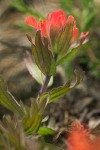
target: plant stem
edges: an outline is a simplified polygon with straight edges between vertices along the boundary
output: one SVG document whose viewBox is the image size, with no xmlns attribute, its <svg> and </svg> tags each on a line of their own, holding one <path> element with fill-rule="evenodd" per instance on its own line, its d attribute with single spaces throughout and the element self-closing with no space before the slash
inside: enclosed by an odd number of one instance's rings
<svg viewBox="0 0 100 150">
<path fill-rule="evenodd" d="M 40 95 L 44 93 L 45 92 L 46 92 L 48 84 L 50 80 L 50 76 L 46 76 L 46 78 L 43 85 L 40 90 L 39 93 Z"/>
<path fill-rule="evenodd" d="M 37 101 L 38 102 L 40 96 L 45 92 L 46 92 L 47 88 L 49 82 L 51 77 L 47 75 L 45 79 L 44 83 L 41 88 L 38 94 Z"/>
</svg>

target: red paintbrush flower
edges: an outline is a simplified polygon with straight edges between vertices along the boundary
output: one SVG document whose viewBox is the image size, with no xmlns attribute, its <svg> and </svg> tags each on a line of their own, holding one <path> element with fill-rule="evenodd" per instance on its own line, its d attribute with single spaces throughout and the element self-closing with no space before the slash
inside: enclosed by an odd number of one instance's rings
<svg viewBox="0 0 100 150">
<path fill-rule="evenodd" d="M 75 122 L 72 126 L 69 136 L 68 141 L 69 145 L 69 149 L 67 150 L 100 150 L 100 137 L 99 137 L 94 140 L 93 141 L 90 137 L 90 134 L 88 130 L 84 128 L 84 126 L 80 124 Z"/>
<path fill-rule="evenodd" d="M 42 36 L 49 36 L 51 30 L 54 30 L 54 28 L 57 30 L 63 30 L 68 23 L 71 22 L 73 23 L 73 31 L 72 36 L 74 40 L 78 35 L 78 28 L 76 26 L 76 21 L 73 16 L 68 16 L 68 19 L 65 13 L 60 9 L 60 10 L 52 12 L 53 13 L 48 14 L 46 20 L 37 21 L 33 16 L 30 16 L 26 18 L 25 23 L 30 26 L 36 29 L 37 30 L 41 30 L 42 34 Z M 84 33 L 81 34 L 81 37 L 86 37 L 88 33 L 87 31 L 86 34 Z"/>
<path fill-rule="evenodd" d="M 39 21 L 39 22 L 32 16 L 27 17 L 25 21 L 27 25 L 28 25 L 36 29 L 37 30 L 41 30 L 42 34 L 42 36 L 49 36 L 50 32 L 55 29 L 56 30 L 63 30 L 66 25 L 70 22 L 73 22 L 73 35 L 72 35 L 74 39 L 77 37 L 78 33 L 78 28 L 76 26 L 76 22 L 73 16 L 69 16 L 67 20 L 66 14 L 61 10 L 57 10 L 59 11 L 55 11 L 47 15 L 47 16 L 46 20 Z"/>
<path fill-rule="evenodd" d="M 27 25 L 32 27 L 36 29 L 37 30 L 41 30 L 43 36 L 46 36 L 46 21 L 44 20 L 42 20 L 38 22 L 36 20 L 33 16 L 30 16 L 26 18 L 25 22 Z"/>
<path fill-rule="evenodd" d="M 48 14 L 45 20 L 38 21 L 32 16 L 27 17 L 25 21 L 25 22 L 27 25 L 32 27 L 36 29 L 36 31 L 40 30 L 41 32 L 42 41 L 45 38 L 49 39 L 48 40 L 48 47 L 50 51 L 52 51 L 54 58 L 56 58 L 57 64 L 62 63 L 66 60 L 65 58 L 67 54 L 67 52 L 71 52 L 72 49 L 78 47 L 82 44 L 86 43 L 88 41 L 88 37 L 87 39 L 89 32 L 83 33 L 79 36 L 78 35 L 78 29 L 76 25 L 76 21 L 73 16 L 69 16 L 67 17 L 65 13 L 60 9 L 61 10 L 58 10 Z M 76 55 L 76 52 L 75 53 Z"/>
</svg>

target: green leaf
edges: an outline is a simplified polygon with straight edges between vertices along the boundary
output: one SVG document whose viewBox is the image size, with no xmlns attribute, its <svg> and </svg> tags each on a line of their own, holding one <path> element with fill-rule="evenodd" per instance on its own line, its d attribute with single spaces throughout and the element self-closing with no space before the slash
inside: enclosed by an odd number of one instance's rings
<svg viewBox="0 0 100 150">
<path fill-rule="evenodd" d="M 56 88 L 51 91 L 50 91 L 49 95 L 50 93 L 50 98 L 49 103 L 50 103 L 58 99 L 59 98 L 60 98 L 64 95 L 69 91 L 70 82 L 68 81 L 65 85 L 58 88 Z M 44 100 L 43 99 L 47 97 L 48 95 L 48 93 L 43 94 L 40 98 L 40 102 Z"/>
<path fill-rule="evenodd" d="M 30 39 L 29 39 L 32 45 L 32 52 L 36 63 L 39 68 L 43 74 L 51 76 L 55 74 L 56 70 L 56 67 L 55 62 L 53 56 L 51 52 L 48 48 L 48 42 L 46 38 L 42 41 L 41 36 L 41 31 L 37 31 L 36 33 L 35 40 L 35 45 L 32 43 Z M 44 41 L 44 45 L 43 43 Z"/>
<path fill-rule="evenodd" d="M 2 121 L 0 121 L 0 150 L 35 150 L 39 149 L 37 148 L 39 145 L 40 140 L 37 145 L 37 141 L 33 138 L 31 138 L 25 134 L 21 120 L 18 116 L 14 115 L 15 116 L 7 116 L 9 115 L 5 116 L 2 119 Z"/>
<path fill-rule="evenodd" d="M 37 134 L 44 135 L 52 135 L 56 132 L 52 129 L 47 127 L 40 127 L 37 133 Z"/>
<path fill-rule="evenodd" d="M 0 143 L 2 139 L 2 142 L 6 141 L 5 142 L 7 145 L 13 147 L 10 145 L 14 145 L 12 146 L 17 148 L 15 149 L 18 150 L 20 149 L 21 150 L 23 149 L 23 145 L 24 143 L 22 142 L 25 142 L 23 138 L 22 140 L 22 136 L 24 139 L 24 135 L 23 131 L 20 120 L 19 122 L 15 122 L 18 121 L 17 118 L 11 119 L 11 117 L 9 116 L 4 116 L 3 120 L 4 121 L 0 122 L 0 129 L 2 132 L 2 137 L 4 137 L 0 139 Z M 3 147 L 4 145 L 4 144 L 2 145 Z M 6 149 L 9 150 L 11 149 Z M 1 142 L 0 144 L 1 145 Z M 0 148 L 1 150 L 1 147 Z"/>
<path fill-rule="evenodd" d="M 53 102 L 53 101 L 57 100 L 57 99 L 62 97 L 68 92 L 79 84 L 83 76 L 83 71 L 82 73 L 79 69 L 78 71 L 75 71 L 76 76 L 76 80 L 73 85 L 73 81 L 68 81 L 65 85 L 58 88 L 53 89 L 53 90 L 48 93 L 46 93 L 42 95 L 41 96 L 39 101 L 40 103 L 43 102 L 43 101 L 49 94 L 50 98 L 49 103 Z"/>
<path fill-rule="evenodd" d="M 28 70 L 31 75 L 39 84 L 43 84 L 44 82 L 46 77 L 45 76 L 39 69 L 35 63 L 34 63 L 31 55 L 27 50 L 26 55 L 26 56 L 24 60 L 25 60 L 25 63 Z M 51 77 L 49 82 L 48 86 L 51 86 L 53 83 L 53 77 Z"/>
<path fill-rule="evenodd" d="M 72 38 L 73 30 L 73 23 L 72 22 L 68 22 L 64 29 L 59 31 L 60 30 L 56 30 L 55 32 L 55 27 L 53 31 L 53 28 L 50 33 L 51 41 L 53 49 L 54 50 L 57 55 L 58 53 L 58 58 L 60 55 L 60 57 L 65 55 L 66 54 L 68 49 L 70 45 L 70 42 Z"/>
<path fill-rule="evenodd" d="M 43 118 L 44 111 L 49 99 L 47 98 L 49 98 L 47 95 L 47 97 L 43 99 L 43 101 L 39 104 L 35 101 L 37 100 L 33 100 L 31 105 L 30 108 L 27 109 L 27 112 L 25 116 L 24 117 L 22 122 L 23 122 L 24 129 L 26 134 L 30 135 L 34 133 L 37 133 L 38 130 L 42 121 L 42 116 Z"/>
<path fill-rule="evenodd" d="M 80 38 L 72 44 L 70 46 L 68 50 L 67 54 L 60 58 L 59 57 L 56 63 L 56 65 L 63 64 L 67 61 L 68 61 L 74 57 L 79 51 L 80 50 L 80 46 L 88 42 L 89 38 L 89 35 L 88 35 L 84 38 L 85 37 Z"/>
<path fill-rule="evenodd" d="M 60 57 L 65 55 L 67 52 L 70 45 L 70 42 L 72 38 L 73 34 L 73 23 L 72 22 L 68 22 L 63 32 L 61 31 L 62 32 L 58 35 L 57 40 L 57 42 L 56 42 L 58 46 L 58 49 L 57 47 Z"/>
<path fill-rule="evenodd" d="M 6 83 L 0 75 L 0 104 L 1 104 L 5 107 L 11 111 L 16 113 L 20 115 L 21 116 L 25 115 L 24 114 L 24 112 L 20 105 L 11 94 L 8 90 L 7 87 Z"/>
<path fill-rule="evenodd" d="M 74 48 L 70 51 L 72 52 L 67 53 L 65 56 L 60 59 L 58 59 L 57 64 L 58 65 L 64 64 L 65 62 L 70 60 L 72 58 L 78 53 L 79 49 L 79 46 L 78 48 Z"/>
<path fill-rule="evenodd" d="M 28 135 L 34 133 L 38 130 L 42 117 L 41 119 L 41 115 L 38 114 L 38 106 L 35 100 L 34 100 L 32 105 L 31 105 L 29 109 L 27 109 L 27 113 L 24 117 L 22 122 L 23 122 L 24 129 L 27 135 L 28 133 Z"/>
</svg>

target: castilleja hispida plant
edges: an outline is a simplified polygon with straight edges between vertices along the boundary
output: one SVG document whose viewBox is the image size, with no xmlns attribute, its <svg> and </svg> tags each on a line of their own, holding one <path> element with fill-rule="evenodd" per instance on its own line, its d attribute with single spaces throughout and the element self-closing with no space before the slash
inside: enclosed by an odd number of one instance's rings
<svg viewBox="0 0 100 150">
<path fill-rule="evenodd" d="M 46 119 L 43 119 L 44 112 L 47 105 L 52 102 L 63 96 L 68 92 L 79 84 L 81 80 L 82 72 L 79 70 L 75 71 L 76 76 L 76 80 L 73 84 L 73 81 L 67 81 L 64 85 L 54 89 L 47 91 L 47 87 L 52 84 L 52 80 L 55 74 L 56 74 L 57 66 L 63 64 L 78 53 L 81 45 L 86 43 L 89 38 L 89 32 L 82 32 L 80 35 L 76 23 L 76 21 L 73 16 L 68 16 L 61 10 L 57 10 L 47 15 L 46 19 L 38 21 L 32 16 L 26 17 L 25 23 L 35 29 L 36 33 L 34 38 L 31 38 L 28 34 L 27 37 L 31 44 L 32 51 L 32 55 L 26 52 L 25 62 L 28 69 L 31 74 L 41 85 L 40 91 L 38 93 L 37 97 L 31 100 L 31 105 L 27 106 L 21 102 L 17 102 L 13 96 L 8 91 L 7 86 L 4 80 L 0 76 L 0 103 L 5 107 L 18 116 L 13 119 L 6 117 L 4 118 L 0 127 L 0 141 L 2 141 L 0 144 L 0 148 L 7 145 L 9 143 L 2 145 L 4 141 L 10 142 L 9 146 L 11 149 L 14 148 L 26 150 L 26 146 L 30 150 L 29 145 L 29 137 L 32 145 L 32 137 L 39 134 L 42 136 L 48 135 L 55 134 L 56 131 L 43 125 L 42 122 Z M 88 149 L 78 149 L 74 141 L 81 137 L 83 138 L 83 142 L 89 145 L 86 141 L 85 136 L 88 140 L 87 134 L 83 133 L 85 129 L 81 129 L 81 127 L 74 126 L 69 134 L 70 136 L 68 141 L 71 146 L 68 148 L 71 150 L 90 150 L 91 145 Z M 23 135 L 24 142 L 20 140 Z M 75 127 L 77 132 L 74 134 Z M 15 141 L 13 137 L 17 138 Z M 80 133 L 82 130 L 82 136 Z M 82 146 L 79 147 L 82 148 Z M 34 59 L 34 64 L 33 62 Z"/>
</svg>

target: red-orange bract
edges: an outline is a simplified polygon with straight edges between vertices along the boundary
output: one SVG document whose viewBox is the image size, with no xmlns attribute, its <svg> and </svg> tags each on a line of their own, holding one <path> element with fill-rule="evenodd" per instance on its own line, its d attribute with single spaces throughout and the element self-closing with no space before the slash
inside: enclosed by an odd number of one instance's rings
<svg viewBox="0 0 100 150">
<path fill-rule="evenodd" d="M 68 19 L 65 13 L 60 9 L 60 10 L 55 11 L 47 15 L 47 16 L 46 20 L 36 21 L 36 19 L 32 16 L 27 17 L 25 21 L 27 25 L 28 25 L 36 29 L 37 30 L 41 30 L 41 34 L 42 36 L 50 38 L 50 32 L 54 31 L 55 33 L 55 35 L 58 30 L 62 30 L 63 32 L 63 30 L 68 23 L 71 22 L 73 23 L 73 30 L 72 37 L 72 41 L 76 39 L 78 35 L 78 28 L 76 26 L 76 21 L 73 16 L 68 16 Z M 84 33 L 82 33 L 80 37 L 84 37 L 83 36 L 85 37 L 85 35 L 88 35 L 88 32 Z"/>
<path fill-rule="evenodd" d="M 76 21 L 73 16 L 69 16 L 67 17 L 65 13 L 60 9 L 60 10 L 55 11 L 47 15 L 46 19 L 44 20 L 38 21 L 32 16 L 27 17 L 25 21 L 25 22 L 27 25 L 32 27 L 36 29 L 36 35 L 37 33 L 39 29 L 40 31 L 41 40 L 43 43 L 44 46 L 44 40 L 45 38 L 47 42 L 45 43 L 50 51 L 52 52 L 54 59 L 57 65 L 65 63 L 65 61 L 66 61 L 71 58 L 78 53 L 78 48 L 77 50 L 75 49 L 81 46 L 81 45 L 86 43 L 89 39 L 89 32 L 82 32 L 80 36 L 78 34 L 78 29 L 76 25 Z M 31 40 L 28 37 L 29 41 Z M 36 38 L 36 36 L 35 35 L 35 40 Z"/>
<path fill-rule="evenodd" d="M 72 126 L 69 136 L 68 140 L 69 144 L 69 149 L 67 150 L 100 150 L 100 137 L 98 137 L 94 140 L 91 140 L 89 131 L 88 130 L 84 128 L 84 126 L 78 123 L 74 123 Z"/>
</svg>

